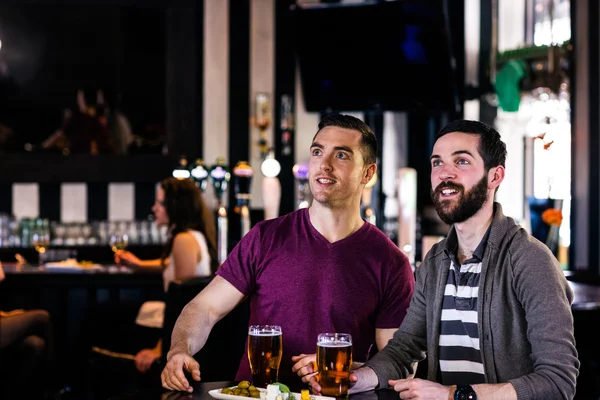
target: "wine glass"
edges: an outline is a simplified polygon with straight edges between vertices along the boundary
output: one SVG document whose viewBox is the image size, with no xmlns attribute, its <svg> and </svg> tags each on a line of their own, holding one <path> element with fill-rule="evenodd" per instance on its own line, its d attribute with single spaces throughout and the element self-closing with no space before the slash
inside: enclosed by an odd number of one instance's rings
<svg viewBox="0 0 600 400">
<path fill-rule="evenodd" d="M 38 257 L 39 265 L 43 265 L 45 260 L 44 259 L 44 255 L 50 243 L 49 232 L 43 229 L 35 230 L 32 234 L 31 238 L 32 244 L 35 248 L 39 255 Z"/>
<path fill-rule="evenodd" d="M 112 251 L 116 253 L 120 250 L 125 250 L 128 244 L 128 235 L 125 233 L 115 232 L 110 235 L 110 244 Z"/>
</svg>

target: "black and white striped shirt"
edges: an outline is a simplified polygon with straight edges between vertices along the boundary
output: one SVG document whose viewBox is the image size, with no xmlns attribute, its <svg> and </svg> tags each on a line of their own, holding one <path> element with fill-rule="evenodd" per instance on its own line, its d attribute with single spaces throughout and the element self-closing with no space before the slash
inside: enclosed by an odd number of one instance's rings
<svg viewBox="0 0 600 400">
<path fill-rule="evenodd" d="M 477 302 L 480 275 L 484 250 L 489 234 L 489 229 L 471 258 L 460 264 L 456 258 L 457 242 L 456 237 L 447 239 L 450 259 L 450 268 L 445 290 L 441 319 L 441 329 L 439 341 L 439 358 L 442 385 L 485 383 L 485 378 L 479 343 Z"/>
</svg>

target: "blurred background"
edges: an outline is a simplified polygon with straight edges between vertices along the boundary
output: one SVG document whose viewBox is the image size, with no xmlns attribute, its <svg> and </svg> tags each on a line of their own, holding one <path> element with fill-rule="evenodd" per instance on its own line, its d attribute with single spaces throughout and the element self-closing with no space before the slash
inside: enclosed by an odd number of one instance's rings
<svg viewBox="0 0 600 400">
<path fill-rule="evenodd" d="M 255 172 L 250 184 L 252 224 L 266 217 L 261 162 L 273 157 L 281 167 L 277 177 L 281 190 L 274 216 L 290 212 L 310 195 L 292 168 L 308 160 L 308 149 L 320 118 L 331 112 L 351 113 L 365 120 L 377 134 L 380 143 L 378 177 L 370 189 L 368 209 L 373 221 L 418 262 L 423 256 L 422 241 L 433 242 L 448 230 L 433 212 L 429 195 L 429 156 L 436 130 L 455 118 L 477 119 L 497 127 L 509 148 L 507 178 L 497 196 L 507 212 L 545 242 L 549 235 L 564 268 L 598 270 L 599 254 L 591 244 L 600 240 L 600 216 L 591 204 L 600 200 L 600 187 L 593 178 L 600 168 L 593 155 L 596 122 L 591 111 L 596 107 L 594 30 L 577 33 L 576 29 L 593 20 L 596 5 L 586 1 L 573 5 L 569 0 L 428 0 L 424 1 L 192 0 L 76 0 L 62 1 L 35 0 L 23 2 L 5 1 L 0 6 L 0 211 L 5 219 L 40 218 L 56 223 L 83 223 L 147 221 L 157 183 L 178 168 L 190 169 L 199 162 L 208 169 L 220 163 L 231 170 L 242 160 Z M 204 195 L 215 212 L 220 198 L 235 219 L 236 193 L 231 188 L 219 196 L 209 184 Z M 556 230 L 540 219 L 545 208 L 560 208 L 562 221 Z M 234 244 L 242 235 L 230 218 L 229 237 Z M 408 219 L 398 222 L 403 212 Z"/>
</svg>

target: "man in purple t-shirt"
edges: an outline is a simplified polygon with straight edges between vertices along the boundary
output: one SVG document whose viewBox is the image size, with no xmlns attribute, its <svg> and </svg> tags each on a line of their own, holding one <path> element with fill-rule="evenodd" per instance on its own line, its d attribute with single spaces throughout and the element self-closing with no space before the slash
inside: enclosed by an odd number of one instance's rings
<svg viewBox="0 0 600 400">
<path fill-rule="evenodd" d="M 343 332 L 352 334 L 354 360 L 365 362 L 371 346 L 375 344 L 381 350 L 404 319 L 414 288 L 414 277 L 407 258 L 381 231 L 360 217 L 360 200 L 363 189 L 375 174 L 377 146 L 375 135 L 365 123 L 351 116 L 329 115 L 322 120 L 312 143 L 309 167 L 309 183 L 313 197 L 311 208 L 296 211 L 276 219 L 259 223 L 238 244 L 218 271 L 214 280 L 186 306 L 174 327 L 171 346 L 161 378 L 164 388 L 191 392 L 192 388 L 183 373 L 184 369 L 190 372 L 194 380 L 200 380 L 200 366 L 191 356 L 202 348 L 214 324 L 245 298 L 250 296 L 251 308 L 250 324 L 281 325 L 283 333 L 283 357 L 279 372 L 279 381 L 290 384 L 300 382 L 299 376 L 313 373 L 312 366 L 318 333 L 326 332 Z M 243 357 L 236 379 L 251 379 L 247 357 Z"/>
</svg>

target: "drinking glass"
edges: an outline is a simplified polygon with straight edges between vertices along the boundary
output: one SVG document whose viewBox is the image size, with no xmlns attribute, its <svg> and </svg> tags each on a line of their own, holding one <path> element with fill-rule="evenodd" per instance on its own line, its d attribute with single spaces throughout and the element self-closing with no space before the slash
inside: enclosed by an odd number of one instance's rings
<svg viewBox="0 0 600 400">
<path fill-rule="evenodd" d="M 330 396 L 338 398 L 345 398 L 348 396 L 349 376 L 352 364 L 352 338 L 350 334 L 344 333 L 323 333 L 318 335 L 317 346 L 317 356 L 316 356 L 318 376 L 318 381 L 321 388 L 321 393 L 325 396 Z"/>
<path fill-rule="evenodd" d="M 112 251 L 116 253 L 117 251 L 121 250 L 125 250 L 128 244 L 128 235 L 125 233 L 117 232 L 110 234 L 110 244 Z"/>
<path fill-rule="evenodd" d="M 278 373 L 282 356 L 282 330 L 280 326 L 274 325 L 254 325 L 249 327 L 248 340 L 248 355 L 252 376 L 252 384 L 257 387 L 266 388 L 268 384 L 271 384 L 278 381 Z"/>
<path fill-rule="evenodd" d="M 37 229 L 33 231 L 31 238 L 31 242 L 38 254 L 39 265 L 43 265 L 45 261 L 44 255 L 50 243 L 50 236 L 48 231 L 44 229 Z"/>
</svg>

